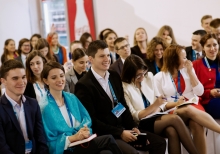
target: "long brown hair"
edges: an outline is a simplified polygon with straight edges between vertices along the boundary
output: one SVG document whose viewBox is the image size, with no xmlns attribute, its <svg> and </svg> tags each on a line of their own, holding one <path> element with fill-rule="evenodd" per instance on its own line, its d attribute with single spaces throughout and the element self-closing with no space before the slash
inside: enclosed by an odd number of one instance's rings
<svg viewBox="0 0 220 154">
<path fill-rule="evenodd" d="M 181 51 L 182 50 L 186 48 L 183 46 L 177 45 L 173 45 L 173 44 L 166 48 L 165 52 L 164 50 L 163 59 L 163 65 L 161 71 L 167 72 L 171 72 L 169 73 L 174 74 L 176 68 L 177 69 L 178 69 L 180 65 L 180 60 L 179 56 Z"/>
<path fill-rule="evenodd" d="M 37 50 L 33 50 L 28 56 L 26 62 L 26 73 L 27 81 L 31 83 L 35 83 L 37 79 L 35 75 L 33 73 L 30 67 L 30 62 L 34 57 L 38 56 L 42 58 L 43 64 L 44 65 L 47 61 L 41 52 Z"/>
<path fill-rule="evenodd" d="M 174 33 L 171 27 L 167 25 L 163 25 L 165 26 L 162 26 L 158 32 L 157 36 L 163 38 L 163 34 L 166 29 L 169 33 L 169 35 L 172 39 L 171 45 L 172 44 L 177 44 L 174 34 Z"/>
<path fill-rule="evenodd" d="M 4 49 L 3 53 L 1 57 L 1 62 L 3 63 L 7 60 L 8 60 L 7 54 L 8 56 L 9 52 L 6 48 L 6 47 L 11 41 L 16 42 L 12 39 L 7 39 L 4 44 L 4 48 L 2 49 Z M 16 52 L 15 50 L 14 52 Z"/>
</svg>

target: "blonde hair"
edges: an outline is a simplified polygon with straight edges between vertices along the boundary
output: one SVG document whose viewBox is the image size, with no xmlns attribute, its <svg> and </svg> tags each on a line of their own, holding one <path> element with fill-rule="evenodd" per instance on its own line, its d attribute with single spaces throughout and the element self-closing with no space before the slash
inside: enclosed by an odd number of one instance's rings
<svg viewBox="0 0 220 154">
<path fill-rule="evenodd" d="M 147 33 L 146 30 L 142 27 L 140 27 L 136 29 L 134 35 L 134 43 L 133 43 L 135 47 L 137 45 L 136 34 L 137 30 L 141 29 L 144 30 L 144 31 L 147 37 Z M 148 38 L 147 40 L 146 38 L 146 46 L 147 44 Z"/>
<path fill-rule="evenodd" d="M 167 25 L 163 25 L 165 26 L 162 26 L 158 32 L 157 36 L 163 38 L 163 34 L 166 29 L 169 33 L 169 35 L 172 39 L 171 45 L 172 44 L 177 44 L 176 39 L 175 39 L 173 31 L 171 27 Z"/>
</svg>

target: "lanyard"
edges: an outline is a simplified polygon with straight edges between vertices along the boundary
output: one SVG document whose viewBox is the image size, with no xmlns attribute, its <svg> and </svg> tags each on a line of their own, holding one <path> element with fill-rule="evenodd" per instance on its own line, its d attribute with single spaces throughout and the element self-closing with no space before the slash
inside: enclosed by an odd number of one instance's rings
<svg viewBox="0 0 220 154">
<path fill-rule="evenodd" d="M 178 71 L 178 92 L 176 86 L 173 79 L 171 74 L 170 73 L 170 77 L 176 92 L 175 91 L 176 95 L 175 97 L 172 97 L 176 99 L 174 101 L 176 102 L 178 98 L 178 94 L 181 95 L 181 90 L 180 77 L 180 71 Z"/>
<path fill-rule="evenodd" d="M 204 58 L 205 60 L 205 62 L 209 70 L 211 68 L 206 57 Z"/>
<path fill-rule="evenodd" d="M 68 105 L 69 104 L 65 103 L 65 97 L 64 99 L 64 103 L 66 106 L 69 118 L 70 119 L 71 127 L 73 127 L 73 121 L 70 111 L 68 107 Z M 49 95 L 54 101 L 55 102 L 56 102 L 52 95 L 49 93 Z"/>
<path fill-rule="evenodd" d="M 192 53 L 193 61 L 197 60 L 196 59 L 196 54 L 194 50 L 192 50 L 193 52 Z"/>
<path fill-rule="evenodd" d="M 40 92 L 41 93 L 41 97 L 43 97 L 43 93 L 38 83 L 35 83 L 37 88 Z"/>
<path fill-rule="evenodd" d="M 115 94 L 112 86 L 110 82 L 111 81 L 108 81 L 109 87 L 113 98 L 113 102 L 117 104 L 118 102 L 117 98 Z"/>
<path fill-rule="evenodd" d="M 154 65 L 156 70 L 156 73 L 160 72 L 158 66 L 156 65 L 156 61 L 154 61 Z"/>
</svg>

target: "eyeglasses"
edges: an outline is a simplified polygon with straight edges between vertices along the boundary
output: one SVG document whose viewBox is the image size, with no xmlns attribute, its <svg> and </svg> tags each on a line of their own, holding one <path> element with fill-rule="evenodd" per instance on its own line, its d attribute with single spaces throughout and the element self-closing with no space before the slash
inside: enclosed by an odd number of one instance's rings
<svg viewBox="0 0 220 154">
<path fill-rule="evenodd" d="M 116 50 L 121 50 L 125 48 L 126 47 L 127 48 L 131 45 L 127 44 L 123 46 L 122 46 Z"/>
<path fill-rule="evenodd" d="M 21 45 L 25 47 L 30 47 L 30 45 Z"/>
<path fill-rule="evenodd" d="M 148 71 L 149 70 L 146 70 L 142 73 L 138 73 L 140 74 L 136 75 L 135 79 L 140 79 L 142 77 L 147 75 Z"/>
</svg>

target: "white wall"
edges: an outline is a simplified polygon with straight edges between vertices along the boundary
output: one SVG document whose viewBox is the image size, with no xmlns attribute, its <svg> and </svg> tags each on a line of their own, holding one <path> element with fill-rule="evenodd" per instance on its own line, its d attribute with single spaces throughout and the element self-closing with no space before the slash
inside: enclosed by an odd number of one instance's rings
<svg viewBox="0 0 220 154">
<path fill-rule="evenodd" d="M 119 36 L 125 36 L 127 33 L 129 36 L 130 44 L 134 45 L 133 44 L 133 38 L 135 29 L 139 27 L 144 27 L 146 30 L 150 39 L 156 35 L 160 27 L 166 24 L 171 26 L 173 28 L 176 39 L 179 44 L 187 46 L 190 45 L 191 39 L 191 35 L 194 31 L 202 28 L 201 25 L 200 20 L 203 15 L 208 14 L 212 15 L 215 18 L 220 17 L 220 10 L 219 12 L 220 0 L 214 0 L 178 0 L 94 0 L 96 20 L 97 32 L 98 32 L 107 27 L 111 28 L 115 30 Z"/>
<path fill-rule="evenodd" d="M 108 27 L 114 29 L 118 34 L 118 36 L 122 36 L 129 35 L 130 44 L 133 45 L 133 37 L 135 29 L 139 27 L 144 27 L 147 31 L 149 38 L 150 39 L 156 35 L 159 28 L 165 24 L 170 25 L 173 29 L 178 43 L 184 45 L 190 45 L 191 36 L 192 32 L 198 29 L 201 29 L 200 22 L 201 17 L 206 14 L 210 14 L 215 18 L 220 16 L 219 5 L 220 7 L 220 0 L 175 0 L 112 0 L 94 0 L 94 5 L 96 28 L 97 35 L 103 29 Z M 41 29 L 40 28 L 40 0 L 0 0 L 0 54 L 1 56 L 5 40 L 12 37 L 16 42 L 16 46 L 18 46 L 18 41 L 24 37 L 30 38 L 33 33 L 40 33 Z"/>
</svg>

